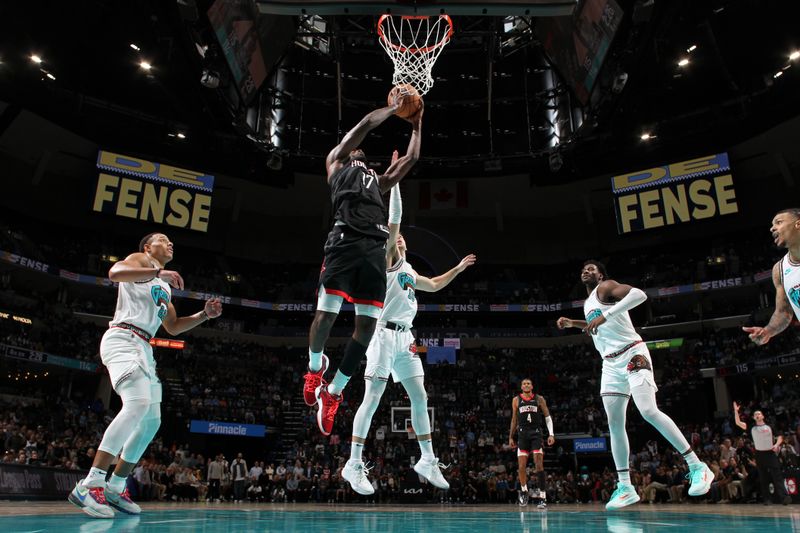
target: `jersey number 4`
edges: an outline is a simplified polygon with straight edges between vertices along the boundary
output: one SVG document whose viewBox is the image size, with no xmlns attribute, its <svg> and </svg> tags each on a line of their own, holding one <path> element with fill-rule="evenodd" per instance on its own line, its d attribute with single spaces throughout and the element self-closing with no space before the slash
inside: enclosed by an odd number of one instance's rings
<svg viewBox="0 0 800 533">
<path fill-rule="evenodd" d="M 530 413 L 528 414 L 527 415 L 527 419 L 528 423 L 531 423 L 532 421 Z"/>
</svg>

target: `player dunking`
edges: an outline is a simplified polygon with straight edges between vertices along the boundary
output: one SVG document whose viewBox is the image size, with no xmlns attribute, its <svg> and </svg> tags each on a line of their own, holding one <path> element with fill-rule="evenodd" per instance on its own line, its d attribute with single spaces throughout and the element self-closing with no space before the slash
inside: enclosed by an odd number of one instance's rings
<svg viewBox="0 0 800 533">
<path fill-rule="evenodd" d="M 321 432 L 327 436 L 331 432 L 343 389 L 360 364 L 375 330 L 386 292 L 385 262 L 386 243 L 389 233 L 385 209 L 381 195 L 388 191 L 408 173 L 418 159 L 420 154 L 422 106 L 411 119 L 412 131 L 406 155 L 394 159 L 384 174 L 379 176 L 369 167 L 364 152 L 358 148 L 368 133 L 394 114 L 403 104 L 404 96 L 394 96 L 393 105 L 373 111 L 364 117 L 326 157 L 327 180 L 330 187 L 335 221 L 324 248 L 325 256 L 319 282 L 317 309 L 309 334 L 309 366 L 304 378 L 304 399 L 308 405 L 318 404 L 317 421 Z M 330 363 L 322 351 L 344 299 L 355 304 L 355 331 L 345 347 L 345 353 L 330 385 L 322 379 Z"/>
<path fill-rule="evenodd" d="M 449 485 L 441 473 L 439 461 L 433 451 L 431 427 L 424 384 L 424 369 L 416 352 L 415 341 L 411 329 L 417 310 L 416 291 L 435 292 L 444 288 L 459 274 L 475 262 L 476 257 L 471 254 L 465 257 L 453 268 L 440 276 L 429 278 L 419 275 L 406 260 L 407 247 L 403 236 L 399 233 L 402 214 L 402 203 L 398 184 L 391 188 L 388 222 L 390 233 L 385 259 L 386 298 L 378 323 L 378 330 L 368 346 L 364 398 L 354 418 L 350 457 L 341 474 L 357 493 L 364 495 L 374 494 L 374 490 L 367 477 L 368 470 L 364 465 L 362 454 L 373 416 L 380 402 L 390 374 L 395 382 L 401 383 L 409 396 L 411 407 L 411 421 L 420 447 L 421 457 L 413 468 L 420 475 L 428 480 L 437 488 L 448 489 Z"/>
<path fill-rule="evenodd" d="M 636 503 L 640 498 L 630 481 L 629 464 L 630 447 L 625 425 L 627 405 L 631 395 L 643 418 L 657 429 L 684 458 L 689 465 L 691 484 L 688 493 L 692 497 L 707 493 L 715 476 L 705 463 L 700 461 L 673 420 L 658 408 L 655 395 L 657 390 L 652 369 L 652 361 L 646 345 L 634 328 L 628 312 L 646 300 L 646 294 L 640 289 L 608 279 L 605 267 L 601 262 L 591 260 L 584 263 L 580 278 L 590 293 L 584 304 L 585 321 L 560 317 L 556 323 L 560 329 L 572 327 L 580 328 L 592 337 L 595 346 L 603 359 L 601 383 L 601 394 L 609 425 L 612 453 L 618 475 L 618 486 L 606 506 L 610 510 Z"/>
<path fill-rule="evenodd" d="M 546 423 L 548 432 L 547 445 L 552 446 L 555 441 L 552 419 L 544 397 L 533 392 L 533 382 L 527 378 L 521 381 L 521 393 L 512 399 L 512 416 L 509 437 L 509 446 L 517 448 L 520 489 L 518 500 L 520 506 L 527 505 L 529 498 L 527 478 L 527 464 L 529 454 L 533 453 L 537 480 L 537 492 L 540 499 L 539 508 L 546 508 L 545 477 L 543 460 L 542 421 Z"/>
<path fill-rule="evenodd" d="M 800 208 L 791 208 L 780 211 L 774 216 L 770 230 L 776 246 L 787 249 L 786 255 L 773 266 L 772 277 L 776 292 L 775 310 L 768 324 L 764 327 L 744 327 L 743 329 L 754 343 L 761 345 L 768 343 L 772 337 L 784 331 L 792 321 L 793 316 L 800 318 Z"/>
<path fill-rule="evenodd" d="M 112 386 L 122 401 L 122 407 L 105 432 L 87 478 L 80 480 L 67 499 L 94 518 L 113 518 L 115 509 L 130 514 L 139 514 L 142 509 L 130 499 L 125 483 L 127 477 L 136 465 L 160 426 L 161 414 L 162 387 L 156 373 L 156 366 L 150 341 L 162 324 L 169 334 L 177 335 L 193 328 L 209 319 L 219 317 L 223 309 L 218 298 L 205 301 L 204 310 L 186 317 L 178 317 L 171 301 L 171 287 L 183 289 L 183 280 L 178 272 L 163 269 L 173 258 L 173 245 L 165 234 L 153 233 L 141 239 L 139 251 L 114 264 L 109 271 L 110 280 L 119 283 L 116 312 L 101 342 L 100 349 L 101 358 L 108 371 Z M 106 485 L 107 470 L 121 450 L 120 460 Z"/>
</svg>

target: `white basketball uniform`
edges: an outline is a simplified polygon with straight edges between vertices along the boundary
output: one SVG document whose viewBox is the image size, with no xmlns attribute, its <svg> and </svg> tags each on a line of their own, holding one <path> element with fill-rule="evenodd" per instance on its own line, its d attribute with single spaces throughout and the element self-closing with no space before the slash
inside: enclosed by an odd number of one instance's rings
<svg viewBox="0 0 800 533">
<path fill-rule="evenodd" d="M 601 395 L 617 395 L 630 396 L 631 388 L 647 382 L 657 391 L 652 369 L 652 361 L 648 348 L 634 328 L 628 312 L 624 312 L 607 319 L 605 323 L 599 326 L 597 333 L 591 336 L 595 346 L 603 360 L 601 383 Z M 585 320 L 589 322 L 612 307 L 615 303 L 607 303 L 599 301 L 596 287 L 584 302 Z M 646 358 L 644 367 L 630 363 L 636 355 Z"/>
<path fill-rule="evenodd" d="M 113 388 L 124 400 L 149 399 L 151 403 L 160 403 L 162 398 L 162 387 L 156 373 L 156 365 L 149 339 L 155 335 L 168 311 L 168 305 L 171 300 L 171 288 L 167 283 L 158 278 L 143 282 L 122 282 L 118 284 L 118 298 L 115 314 L 101 342 L 100 353 L 103 364 L 107 367 Z"/>
<path fill-rule="evenodd" d="M 417 311 L 416 288 L 416 274 L 405 258 L 401 258 L 396 264 L 387 270 L 387 285 L 385 301 L 378 323 L 376 331 L 371 340 L 366 353 L 367 361 L 365 378 L 387 381 L 390 373 L 395 383 L 412 377 L 423 376 L 425 371 L 417 353 L 413 335 L 410 331 Z"/>
<path fill-rule="evenodd" d="M 800 264 L 793 262 L 788 253 L 781 260 L 780 269 L 781 267 L 781 281 L 785 292 L 796 317 L 800 320 Z"/>
</svg>

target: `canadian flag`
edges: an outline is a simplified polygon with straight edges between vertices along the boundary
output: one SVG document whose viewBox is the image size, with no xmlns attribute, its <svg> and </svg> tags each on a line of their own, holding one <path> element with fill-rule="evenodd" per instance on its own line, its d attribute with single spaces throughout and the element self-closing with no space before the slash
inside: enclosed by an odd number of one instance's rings
<svg viewBox="0 0 800 533">
<path fill-rule="evenodd" d="M 464 208 L 468 207 L 468 183 L 464 181 L 446 180 L 438 181 L 427 181 L 421 182 L 419 188 L 419 206 L 420 210 L 449 209 Z"/>
</svg>

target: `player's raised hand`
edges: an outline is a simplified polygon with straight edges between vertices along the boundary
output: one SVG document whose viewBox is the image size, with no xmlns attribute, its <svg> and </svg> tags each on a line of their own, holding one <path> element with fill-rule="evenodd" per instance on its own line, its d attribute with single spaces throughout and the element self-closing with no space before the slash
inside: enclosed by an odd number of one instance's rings
<svg viewBox="0 0 800 533">
<path fill-rule="evenodd" d="M 403 107 L 407 95 L 398 90 L 392 91 L 393 97 L 392 102 L 390 105 L 395 112 Z"/>
<path fill-rule="evenodd" d="M 419 108 L 417 112 L 413 115 L 405 119 L 412 124 L 415 129 L 420 126 L 422 117 L 424 113 L 424 101 L 421 97 L 419 100 Z"/>
<path fill-rule="evenodd" d="M 555 442 L 555 439 L 553 435 L 549 435 L 547 439 L 547 445 L 549 446 L 553 446 Z"/>
<path fill-rule="evenodd" d="M 564 330 L 562 329 L 570 328 L 574 327 L 574 321 L 571 319 L 565 317 L 561 317 L 557 320 L 556 324 L 558 328 Z"/>
<path fill-rule="evenodd" d="M 463 258 L 457 266 L 458 272 L 463 272 L 467 268 L 475 263 L 477 258 L 476 258 L 475 254 L 470 254 Z"/>
<path fill-rule="evenodd" d="M 204 311 L 207 316 L 212 319 L 219 317 L 222 313 L 222 305 L 219 297 L 210 299 L 205 302 Z"/>
<path fill-rule="evenodd" d="M 174 288 L 182 290 L 184 289 L 184 282 L 181 276 L 178 272 L 169 270 L 162 270 L 158 274 L 158 278 L 166 282 Z"/>
<path fill-rule="evenodd" d="M 399 152 L 396 150 L 394 150 L 392 154 L 391 161 L 390 165 L 396 163 L 399 158 Z M 399 186 L 399 183 L 395 185 L 395 186 Z"/>
<path fill-rule="evenodd" d="M 772 334 L 767 328 L 759 327 L 743 327 L 742 330 L 748 334 L 751 341 L 758 345 L 763 345 L 768 343 L 772 336 Z"/>
<path fill-rule="evenodd" d="M 739 411 L 740 406 L 739 405 L 735 400 L 733 403 L 733 406 L 734 412 L 738 413 Z"/>
</svg>

